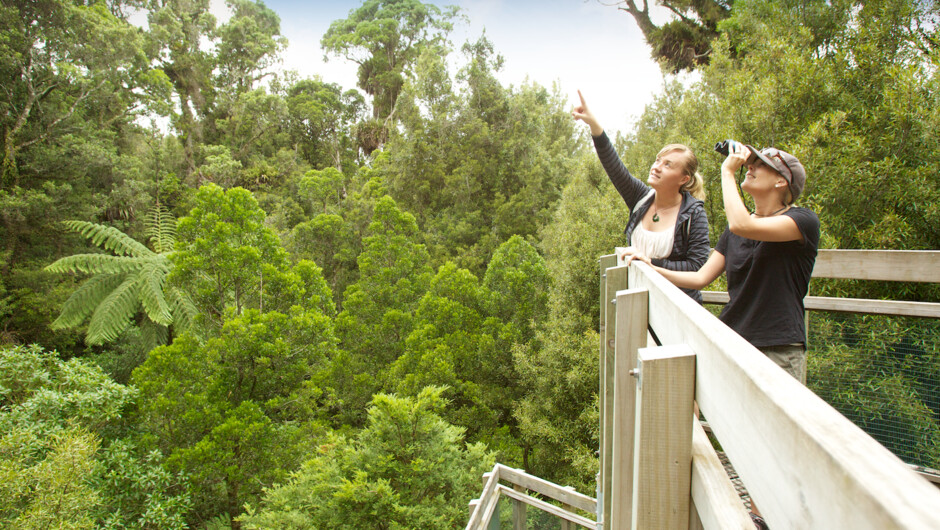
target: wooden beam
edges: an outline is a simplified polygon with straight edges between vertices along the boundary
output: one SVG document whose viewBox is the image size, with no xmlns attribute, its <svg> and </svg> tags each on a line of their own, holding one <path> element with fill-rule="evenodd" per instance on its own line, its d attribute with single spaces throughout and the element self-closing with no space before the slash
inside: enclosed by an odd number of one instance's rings
<svg viewBox="0 0 940 530">
<path fill-rule="evenodd" d="M 940 492 L 912 471 L 902 461 L 789 375 L 711 314 L 643 263 L 634 262 L 630 267 L 630 286 L 650 290 L 650 323 L 663 344 L 688 344 L 698 356 L 696 375 L 696 398 L 709 423 L 771 528 L 851 528 L 855 529 L 916 528 L 940 528 Z"/>
<path fill-rule="evenodd" d="M 804 300 L 804 306 L 806 310 L 819 311 L 840 312 L 934 318 L 940 318 L 940 303 L 917 302 L 903 301 L 847 298 L 808 296 Z M 729 300 L 729 293 L 722 291 L 702 291 L 704 303 L 727 304 Z"/>
<path fill-rule="evenodd" d="M 479 530 L 488 526 L 491 517 L 495 508 L 496 501 L 498 498 L 499 465 L 497 464 L 492 471 L 483 474 L 484 487 L 479 499 L 475 499 L 470 502 L 472 512 L 465 530 Z"/>
<path fill-rule="evenodd" d="M 595 530 L 598 524 L 592 520 L 565 510 L 546 502 L 528 495 L 514 491 L 510 488 L 500 485 L 499 490 L 500 493 L 518 501 L 524 502 L 564 520 L 575 523 L 583 527 Z"/>
<path fill-rule="evenodd" d="M 623 290 L 616 293 L 617 308 L 615 341 L 614 345 L 615 359 L 613 422 L 613 436 L 611 497 L 610 528 L 626 528 L 632 519 L 633 497 L 635 416 L 636 412 L 636 379 L 629 373 L 637 367 L 637 351 L 647 345 L 648 293 L 644 290 Z M 621 267 L 625 274 L 627 267 Z"/>
<path fill-rule="evenodd" d="M 701 527 L 707 530 L 752 530 L 754 525 L 739 495 L 714 449 L 704 429 L 699 421 L 693 418 L 692 466 L 691 495 Z"/>
<path fill-rule="evenodd" d="M 605 330 L 603 336 L 603 357 L 600 359 L 603 377 L 599 391 L 602 408 L 598 409 L 601 416 L 601 443 L 600 460 L 601 480 L 598 500 L 602 513 L 598 514 L 599 521 L 610 521 L 611 505 L 611 468 L 612 464 L 614 412 L 614 396 L 615 354 L 614 342 L 616 327 L 616 307 L 615 298 L 617 292 L 627 287 L 627 267 L 612 267 L 605 270 L 605 289 L 602 293 L 603 299 Z"/>
<path fill-rule="evenodd" d="M 596 513 L 597 501 L 572 489 L 566 488 L 540 478 L 527 474 L 521 470 L 510 468 L 501 464 L 497 464 L 500 480 L 516 485 L 558 501 L 562 502 L 589 513 Z"/>
<path fill-rule="evenodd" d="M 812 276 L 819 278 L 850 279 L 934 283 L 940 283 L 940 250 L 887 250 L 823 249 L 818 252 Z"/>
<path fill-rule="evenodd" d="M 687 529 L 690 519 L 692 428 L 694 388 L 695 384 L 695 355 L 685 344 L 639 349 L 638 354 L 638 367 L 636 401 L 635 455 L 633 485 L 632 529 L 639 530 L 654 528 Z M 617 521 L 616 512 L 612 528 L 627 528 L 623 521 Z"/>
</svg>

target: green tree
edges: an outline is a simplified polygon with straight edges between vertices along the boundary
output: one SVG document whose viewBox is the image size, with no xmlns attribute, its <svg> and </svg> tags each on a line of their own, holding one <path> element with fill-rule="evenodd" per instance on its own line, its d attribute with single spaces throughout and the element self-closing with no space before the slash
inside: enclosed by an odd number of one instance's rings
<svg viewBox="0 0 940 530">
<path fill-rule="evenodd" d="M 144 333 L 144 340 L 151 347 L 168 341 L 171 326 L 178 332 L 188 328 L 195 311 L 186 293 L 165 283 L 171 268 L 170 254 L 175 243 L 176 221 L 164 208 L 157 207 L 152 211 L 149 229 L 152 250 L 113 227 L 82 221 L 65 222 L 67 228 L 80 234 L 113 255 L 99 254 L 81 254 L 62 258 L 45 269 L 57 273 L 81 273 L 93 275 L 66 301 L 61 314 L 52 325 L 53 329 L 76 327 L 89 319 L 85 342 L 94 345 L 115 340 L 140 313 L 143 317 L 138 323 Z"/>
<path fill-rule="evenodd" d="M 616 3 L 618 9 L 628 12 L 634 19 L 652 50 L 652 57 L 661 63 L 663 69 L 672 73 L 677 73 L 682 70 L 693 70 L 708 63 L 711 50 L 711 42 L 720 35 L 719 27 L 721 22 L 730 16 L 734 0 L 658 0 L 656 3 L 670 11 L 674 18 L 658 27 L 652 20 L 649 9 L 652 2 L 643 0 L 640 7 L 634 0 L 623 0 Z"/>
<path fill-rule="evenodd" d="M 483 355 L 489 352 L 498 321 L 486 321 L 486 296 L 477 279 L 470 272 L 448 263 L 439 269 L 414 311 L 413 329 L 405 341 L 404 353 L 391 365 L 387 379 L 390 391 L 409 396 L 418 395 L 425 386 L 440 386 L 446 388 L 445 394 L 450 402 L 445 414 L 449 422 L 470 430 L 470 439 L 479 439 L 479 432 L 491 432 L 498 429 L 498 415 L 492 408 L 486 394 L 485 374 L 480 373 L 484 362 Z"/>
<path fill-rule="evenodd" d="M 353 134 L 355 125 L 363 119 L 365 104 L 364 100 L 359 92 L 351 89 L 344 92 L 338 84 L 324 82 L 319 79 L 305 79 L 295 83 L 286 89 L 286 102 L 288 109 L 287 124 L 292 145 L 301 152 L 305 160 L 315 169 L 324 169 L 331 166 L 339 171 L 351 171 L 353 163 L 357 158 L 357 146 Z"/>
<path fill-rule="evenodd" d="M 541 247 L 545 255 L 545 265 L 552 280 L 548 298 L 548 315 L 537 325 L 534 338 L 524 346 L 517 346 L 513 351 L 515 366 L 520 375 L 520 384 L 526 391 L 516 411 L 520 432 L 528 450 L 524 464 L 527 470 L 546 479 L 575 486 L 579 491 L 591 491 L 597 468 L 596 452 L 598 445 L 597 399 L 598 357 L 598 284 L 597 257 L 611 252 L 622 237 L 622 226 L 626 217 L 620 197 L 610 184 L 594 153 L 585 151 L 571 183 L 565 188 L 553 221 L 543 230 Z"/>
<path fill-rule="evenodd" d="M 347 400 L 346 408 L 352 422 L 361 424 L 363 412 L 372 395 L 391 384 L 387 379 L 387 367 L 404 353 L 406 339 L 413 329 L 413 316 L 416 305 L 427 290 L 432 273 L 424 246 L 416 241 L 420 235 L 413 215 L 400 210 L 393 199 L 385 196 L 376 203 L 367 236 L 363 238 L 364 249 L 357 259 L 360 276 L 358 281 L 346 288 L 343 311 L 336 318 L 336 328 L 345 356 L 333 365 L 335 372 L 331 379 L 341 389 L 337 392 Z"/>
<path fill-rule="evenodd" d="M 132 441 L 109 438 L 120 431 L 121 418 L 137 394 L 136 390 L 111 381 L 98 367 L 79 359 L 63 361 L 54 353 L 31 346 L 0 349 L 0 525 L 13 528 L 183 528 L 183 518 L 189 503 L 180 477 L 169 474 L 162 467 L 162 456 L 157 452 L 142 457 Z"/>
<path fill-rule="evenodd" d="M 166 454 L 168 467 L 192 477 L 193 510 L 189 523 L 204 522 L 220 514 L 238 515 L 246 502 L 255 502 L 263 489 L 286 478 L 286 473 L 297 468 L 310 443 L 322 430 L 319 418 L 330 399 L 321 388 L 323 375 L 329 360 L 335 355 L 336 342 L 331 319 L 318 310 L 306 310 L 296 305 L 288 313 L 248 311 L 226 321 L 219 335 L 202 344 L 190 335 L 181 336 L 173 344 L 155 349 L 133 375 L 134 384 L 141 390 L 140 423 L 147 446 Z"/>
<path fill-rule="evenodd" d="M 330 292 L 319 271 L 307 281 L 297 268 L 310 266 L 300 263 L 290 268 L 288 256 L 275 232 L 265 225 L 265 214 L 252 194 L 243 188 L 224 190 L 213 183 L 199 188 L 190 214 L 179 221 L 179 240 L 172 256 L 173 270 L 170 279 L 189 293 L 205 322 L 216 328 L 220 328 L 227 310 L 239 315 L 247 309 L 287 312 L 293 305 L 319 309 L 332 314 L 335 308 Z"/>
<path fill-rule="evenodd" d="M 0 65 L 5 87 L 0 100 L 6 110 L 0 120 L 3 132 L 3 170 L 0 189 L 9 190 L 22 185 L 16 158 L 19 153 L 33 145 L 52 142 L 57 138 L 75 132 L 88 105 L 93 104 L 106 114 L 102 122 L 124 119 L 141 100 L 146 100 L 145 91 L 136 94 L 128 88 L 150 87 L 160 92 L 164 78 L 157 72 L 150 72 L 143 57 L 141 38 L 134 28 L 108 11 L 105 3 L 78 4 L 54 0 L 44 0 L 36 2 L 4 3 L 0 9 L 0 28 L 5 36 L 0 47 Z"/>
<path fill-rule="evenodd" d="M 367 0 L 359 8 L 352 10 L 347 18 L 334 21 L 321 40 L 321 45 L 328 54 L 343 57 L 358 64 L 358 86 L 373 97 L 373 123 L 369 126 L 374 136 L 366 143 L 360 130 L 360 144 L 368 154 L 384 141 L 387 126 L 384 122 L 392 113 L 405 80 L 408 69 L 412 67 L 424 48 L 443 42 L 452 27 L 452 20 L 457 16 L 458 8 L 451 6 L 442 9 L 432 4 L 426 4 L 418 0 Z"/>
<path fill-rule="evenodd" d="M 280 35 L 280 20 L 277 14 L 260 1 L 246 0 L 226 0 L 226 4 L 232 12 L 231 18 L 214 32 L 218 39 L 217 77 L 213 84 L 220 89 L 238 94 L 248 92 L 255 88 L 260 80 L 269 75 L 269 70 L 275 63 L 279 54 L 287 45 L 287 39 Z"/>
<path fill-rule="evenodd" d="M 318 453 L 285 483 L 267 491 L 262 503 L 251 506 L 239 520 L 249 529 L 338 527 L 361 529 L 399 528 L 452 528 L 465 523 L 467 502 L 478 493 L 481 474 L 493 465 L 493 457 L 482 444 L 464 445 L 461 429 L 450 425 L 439 416 L 446 404 L 441 397 L 442 389 L 429 387 L 414 398 L 400 398 L 393 395 L 378 394 L 370 405 L 368 426 L 353 438 L 334 435 L 319 446 Z"/>
<path fill-rule="evenodd" d="M 529 83 L 518 89 L 503 89 L 495 76 L 503 61 L 485 38 L 462 48 L 469 62 L 457 75 L 458 94 L 448 96 L 450 81 L 444 58 L 428 53 L 422 56 L 415 81 L 407 85 L 398 105 L 402 124 L 401 134 L 393 134 L 388 143 L 388 157 L 376 161 L 375 167 L 383 174 L 390 195 L 417 217 L 435 267 L 449 260 L 481 277 L 492 253 L 515 233 L 534 240 L 538 230 L 548 222 L 573 165 L 573 157 L 577 149 L 572 121 L 559 94 Z"/>
<path fill-rule="evenodd" d="M 211 39 L 216 26 L 216 19 L 209 11 L 209 0 L 149 0 L 147 16 L 149 28 L 148 55 L 154 59 L 173 85 L 174 104 L 170 112 L 171 122 L 182 142 L 184 155 L 183 180 L 187 180 L 196 168 L 196 151 L 204 136 L 202 117 L 208 114 L 214 91 L 210 81 L 214 64 L 213 57 L 200 46 L 201 39 Z"/>
</svg>

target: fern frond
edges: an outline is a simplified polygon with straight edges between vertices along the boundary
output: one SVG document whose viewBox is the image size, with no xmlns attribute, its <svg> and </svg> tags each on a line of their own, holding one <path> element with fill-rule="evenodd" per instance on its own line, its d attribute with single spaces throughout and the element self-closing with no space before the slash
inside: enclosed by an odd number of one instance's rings
<svg viewBox="0 0 940 530">
<path fill-rule="evenodd" d="M 168 327 L 172 322 L 171 311 L 163 292 L 164 283 L 169 270 L 165 263 L 151 262 L 138 272 L 138 293 L 141 304 L 148 318 L 155 323 Z"/>
<path fill-rule="evenodd" d="M 147 262 L 148 258 L 120 256 L 114 256 L 103 254 L 78 254 L 62 258 L 47 266 L 45 270 L 56 273 L 118 274 L 138 270 Z"/>
<path fill-rule="evenodd" d="M 163 205 L 158 205 L 152 209 L 148 218 L 148 233 L 149 239 L 155 251 L 159 253 L 169 252 L 173 249 L 176 239 L 176 219 Z"/>
<path fill-rule="evenodd" d="M 84 282 L 64 303 L 59 317 L 51 324 L 51 328 L 55 330 L 77 327 L 93 312 L 95 307 L 112 291 L 121 284 L 125 277 L 125 274 L 101 274 L 93 277 Z"/>
<path fill-rule="evenodd" d="M 187 293 L 175 287 L 171 287 L 166 294 L 173 316 L 173 322 L 176 334 L 181 334 L 192 327 L 193 321 L 198 313 L 196 306 Z"/>
<path fill-rule="evenodd" d="M 136 313 L 140 305 L 137 294 L 138 275 L 128 275 L 119 286 L 110 293 L 97 307 L 92 315 L 86 337 L 86 342 L 91 345 L 98 345 L 114 340 L 120 336 Z"/>
<path fill-rule="evenodd" d="M 169 329 L 165 326 L 146 320 L 140 324 L 141 332 L 141 340 L 146 351 L 149 351 L 158 346 L 167 344 L 169 337 Z"/>
<path fill-rule="evenodd" d="M 84 237 L 91 240 L 93 244 L 118 255 L 140 257 L 150 255 L 152 251 L 126 234 L 113 227 L 83 221 L 71 220 L 63 223 L 70 230 L 77 232 Z"/>
</svg>

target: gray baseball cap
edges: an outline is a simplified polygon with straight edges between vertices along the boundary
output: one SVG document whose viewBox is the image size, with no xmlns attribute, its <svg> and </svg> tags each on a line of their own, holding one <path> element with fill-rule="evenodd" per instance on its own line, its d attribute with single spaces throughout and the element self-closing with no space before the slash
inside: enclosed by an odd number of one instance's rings
<svg viewBox="0 0 940 530">
<path fill-rule="evenodd" d="M 747 144 L 747 146 L 753 154 L 767 165 L 775 169 L 788 182 L 788 186 L 791 193 L 792 202 L 795 202 L 801 193 L 805 185 L 806 177 L 805 169 L 799 160 L 791 154 L 772 147 L 759 150 Z"/>
</svg>

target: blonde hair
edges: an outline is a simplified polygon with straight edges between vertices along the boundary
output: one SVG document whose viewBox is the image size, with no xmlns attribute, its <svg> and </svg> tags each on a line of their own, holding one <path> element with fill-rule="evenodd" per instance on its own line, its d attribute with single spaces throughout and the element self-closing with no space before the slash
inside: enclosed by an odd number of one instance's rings
<svg viewBox="0 0 940 530">
<path fill-rule="evenodd" d="M 680 191 L 687 191 L 697 199 L 704 200 L 706 195 L 704 185 L 704 180 L 702 176 L 698 171 L 699 166 L 699 162 L 694 152 L 687 146 L 683 144 L 668 144 L 661 149 L 657 156 L 660 157 L 669 152 L 681 152 L 684 156 L 684 173 L 689 176 L 689 180 L 680 187 Z"/>
</svg>

